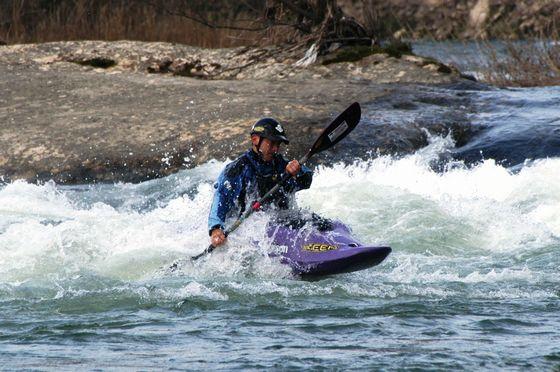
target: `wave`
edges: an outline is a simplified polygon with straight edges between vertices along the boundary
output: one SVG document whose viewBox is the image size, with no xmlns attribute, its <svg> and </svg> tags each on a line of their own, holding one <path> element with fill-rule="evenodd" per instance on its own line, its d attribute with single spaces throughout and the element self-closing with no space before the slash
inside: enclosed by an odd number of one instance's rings
<svg viewBox="0 0 560 372">
<path fill-rule="evenodd" d="M 371 296 L 420 295 L 438 296 L 456 293 L 459 285 L 498 285 L 513 296 L 530 296 L 532 283 L 557 282 L 550 266 L 560 263 L 557 253 L 560 233 L 560 158 L 537 160 L 514 172 L 490 159 L 470 167 L 458 162 L 450 163 L 442 173 L 430 166 L 438 156 L 453 146 L 450 138 L 432 138 L 430 146 L 412 155 L 399 158 L 384 156 L 347 165 L 320 166 L 316 169 L 312 188 L 297 194 L 298 204 L 327 217 L 345 221 L 364 243 L 385 242 L 395 249 L 385 264 L 367 271 L 347 275 L 350 281 L 342 292 L 355 294 L 365 291 Z M 183 171 L 171 177 L 137 184 L 62 186 L 50 182 L 42 185 L 14 182 L 0 188 L 0 292 L 9 298 L 29 287 L 39 298 L 46 289 L 49 298 L 74 296 L 78 293 L 133 285 L 143 293 L 146 282 L 179 280 L 165 277 L 161 270 L 177 259 L 199 253 L 208 245 L 207 218 L 213 192 L 212 182 L 226 163 L 214 161 L 197 168 Z M 242 288 L 257 286 L 257 293 L 265 288 L 251 281 L 274 283 L 271 290 L 296 295 L 303 288 L 273 281 L 293 278 L 287 268 L 265 254 L 271 248 L 265 233 L 268 216 L 256 214 L 230 237 L 229 246 L 208 260 L 186 266 L 180 273 L 182 285 L 170 284 L 173 293 L 222 301 L 235 297 L 236 289 L 223 290 L 224 283 L 240 283 Z M 335 280 L 326 287 L 335 292 L 343 284 Z M 320 296 L 319 287 L 313 286 L 310 290 Z M 177 296 L 161 295 L 175 302 Z M 552 295 L 543 288 L 542 296 Z M 371 289 L 370 282 L 380 283 Z M 498 295 L 498 288 L 491 288 Z"/>
</svg>

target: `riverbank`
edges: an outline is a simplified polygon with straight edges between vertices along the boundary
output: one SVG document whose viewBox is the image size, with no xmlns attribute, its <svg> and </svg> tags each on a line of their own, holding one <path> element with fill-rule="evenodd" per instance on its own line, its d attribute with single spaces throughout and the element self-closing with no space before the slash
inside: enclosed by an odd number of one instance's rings
<svg viewBox="0 0 560 372">
<path fill-rule="evenodd" d="M 84 41 L 6 46 L 0 47 L 0 119 L 5 126 L 0 136 L 0 173 L 5 181 L 23 179 L 33 183 L 54 179 L 57 183 L 134 182 L 165 176 L 185 167 L 193 167 L 213 159 L 233 158 L 247 147 L 247 130 L 254 121 L 263 116 L 273 116 L 284 122 L 292 142 L 287 150 L 289 157 L 302 154 L 329 119 L 353 101 L 368 102 L 387 96 L 399 102 L 399 90 L 414 91 L 415 84 L 476 84 L 462 78 L 458 71 L 430 59 L 407 55 L 397 58 L 384 54 L 374 54 L 357 61 L 298 67 L 296 58 L 287 58 L 276 48 L 204 49 L 166 43 Z M 396 129 L 387 133 L 363 132 L 360 138 L 350 138 L 347 147 L 357 154 L 372 151 L 397 153 L 410 152 L 427 144 L 426 135 L 418 127 L 417 141 L 402 141 L 402 130 Z M 336 149 L 328 155 L 331 160 L 343 160 L 349 153 Z M 468 136 L 468 122 L 456 124 L 465 128 L 457 132 Z M 450 129 L 438 128 L 440 133 Z"/>
<path fill-rule="evenodd" d="M 182 0 L 172 1 L 155 0 L 148 2 L 133 3 L 117 0 L 78 0 L 70 2 L 28 2 L 19 0 L 0 4 L 0 44 L 33 43 L 66 40 L 120 40 L 124 39 L 174 42 L 212 48 L 276 44 L 285 36 L 294 35 L 289 25 L 296 23 L 296 16 L 274 24 L 274 17 L 290 11 L 266 9 L 270 2 L 241 2 L 218 0 L 208 4 Z M 560 22 L 560 5 L 557 1 L 503 0 L 499 1 L 481 0 L 393 0 L 378 2 L 363 0 L 336 0 L 346 14 L 357 19 L 376 41 L 397 38 L 447 40 L 513 39 L 548 38 L 559 39 L 557 26 Z M 309 1 L 298 2 L 303 11 L 306 3 L 310 8 L 320 8 L 319 2 Z"/>
</svg>

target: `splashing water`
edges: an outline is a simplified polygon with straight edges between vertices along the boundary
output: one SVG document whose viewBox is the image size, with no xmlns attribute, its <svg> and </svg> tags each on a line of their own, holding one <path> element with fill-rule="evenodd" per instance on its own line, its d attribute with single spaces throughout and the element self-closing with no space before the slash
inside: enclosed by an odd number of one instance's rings
<svg viewBox="0 0 560 372">
<path fill-rule="evenodd" d="M 50 182 L 40 186 L 17 181 L 0 187 L 0 305 L 5 318 L 0 321 L 0 356 L 16 368 L 57 367 L 70 363 L 91 368 L 100 365 L 148 368 L 181 366 L 192 369 L 217 367 L 246 368 L 327 366 L 331 368 L 428 367 L 487 366 L 502 368 L 506 366 L 550 367 L 560 358 L 558 325 L 560 244 L 560 158 L 538 160 L 514 172 L 489 159 L 469 168 L 455 162 L 444 172 L 433 171 L 430 164 L 453 145 L 449 138 L 433 138 L 431 145 L 413 155 L 400 158 L 387 157 L 317 168 L 311 189 L 297 193 L 298 204 L 321 215 L 346 222 L 364 243 L 386 242 L 393 247 L 393 253 L 380 267 L 310 282 L 293 277 L 287 267 L 265 253 L 271 248 L 264 231 L 269 217 L 257 213 L 231 236 L 227 247 L 171 276 L 161 270 L 177 259 L 199 253 L 208 245 L 207 218 L 213 192 L 212 183 L 225 163 L 213 162 L 166 178 L 137 184 L 60 186 Z M 21 359 L 22 350 L 31 344 L 37 346 Z"/>
</svg>

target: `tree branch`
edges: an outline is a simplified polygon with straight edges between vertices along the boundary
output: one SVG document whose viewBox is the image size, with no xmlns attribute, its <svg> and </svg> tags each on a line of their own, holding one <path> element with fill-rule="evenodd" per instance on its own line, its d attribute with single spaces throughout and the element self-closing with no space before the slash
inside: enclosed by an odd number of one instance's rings
<svg viewBox="0 0 560 372">
<path fill-rule="evenodd" d="M 203 25 L 209 28 L 216 29 L 226 29 L 239 31 L 243 31 L 256 32 L 263 31 L 269 28 L 271 26 L 265 25 L 258 27 L 245 27 L 225 25 L 211 23 L 208 19 L 200 15 L 195 15 L 187 13 L 183 11 L 173 11 L 167 8 L 165 5 L 161 6 L 150 0 L 146 0 L 145 3 L 150 6 L 154 8 L 163 12 L 168 15 L 182 17 Z"/>
<path fill-rule="evenodd" d="M 314 19 L 316 15 L 312 12 L 307 11 L 303 8 L 294 4 L 294 1 L 288 0 L 277 0 L 277 1 L 296 14 L 308 19 Z"/>
</svg>

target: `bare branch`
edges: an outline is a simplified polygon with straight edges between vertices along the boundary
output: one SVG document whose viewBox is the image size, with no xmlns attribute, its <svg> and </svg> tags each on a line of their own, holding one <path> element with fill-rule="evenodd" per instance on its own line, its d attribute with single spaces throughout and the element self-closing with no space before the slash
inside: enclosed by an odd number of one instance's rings
<svg viewBox="0 0 560 372">
<path fill-rule="evenodd" d="M 239 31 L 243 31 L 256 32 L 263 31 L 269 28 L 271 26 L 265 25 L 258 27 L 245 27 L 226 25 L 216 24 L 212 23 L 207 19 L 199 14 L 197 15 L 190 14 L 183 11 L 175 11 L 168 9 L 165 5 L 161 6 L 150 0 L 146 0 L 145 3 L 150 6 L 154 8 L 162 11 L 168 15 L 182 17 L 203 25 L 209 28 L 216 29 L 226 29 Z"/>
<path fill-rule="evenodd" d="M 314 19 L 316 16 L 313 12 L 307 11 L 301 6 L 296 5 L 294 1 L 288 0 L 277 0 L 277 1 L 296 14 L 308 19 Z"/>
</svg>

